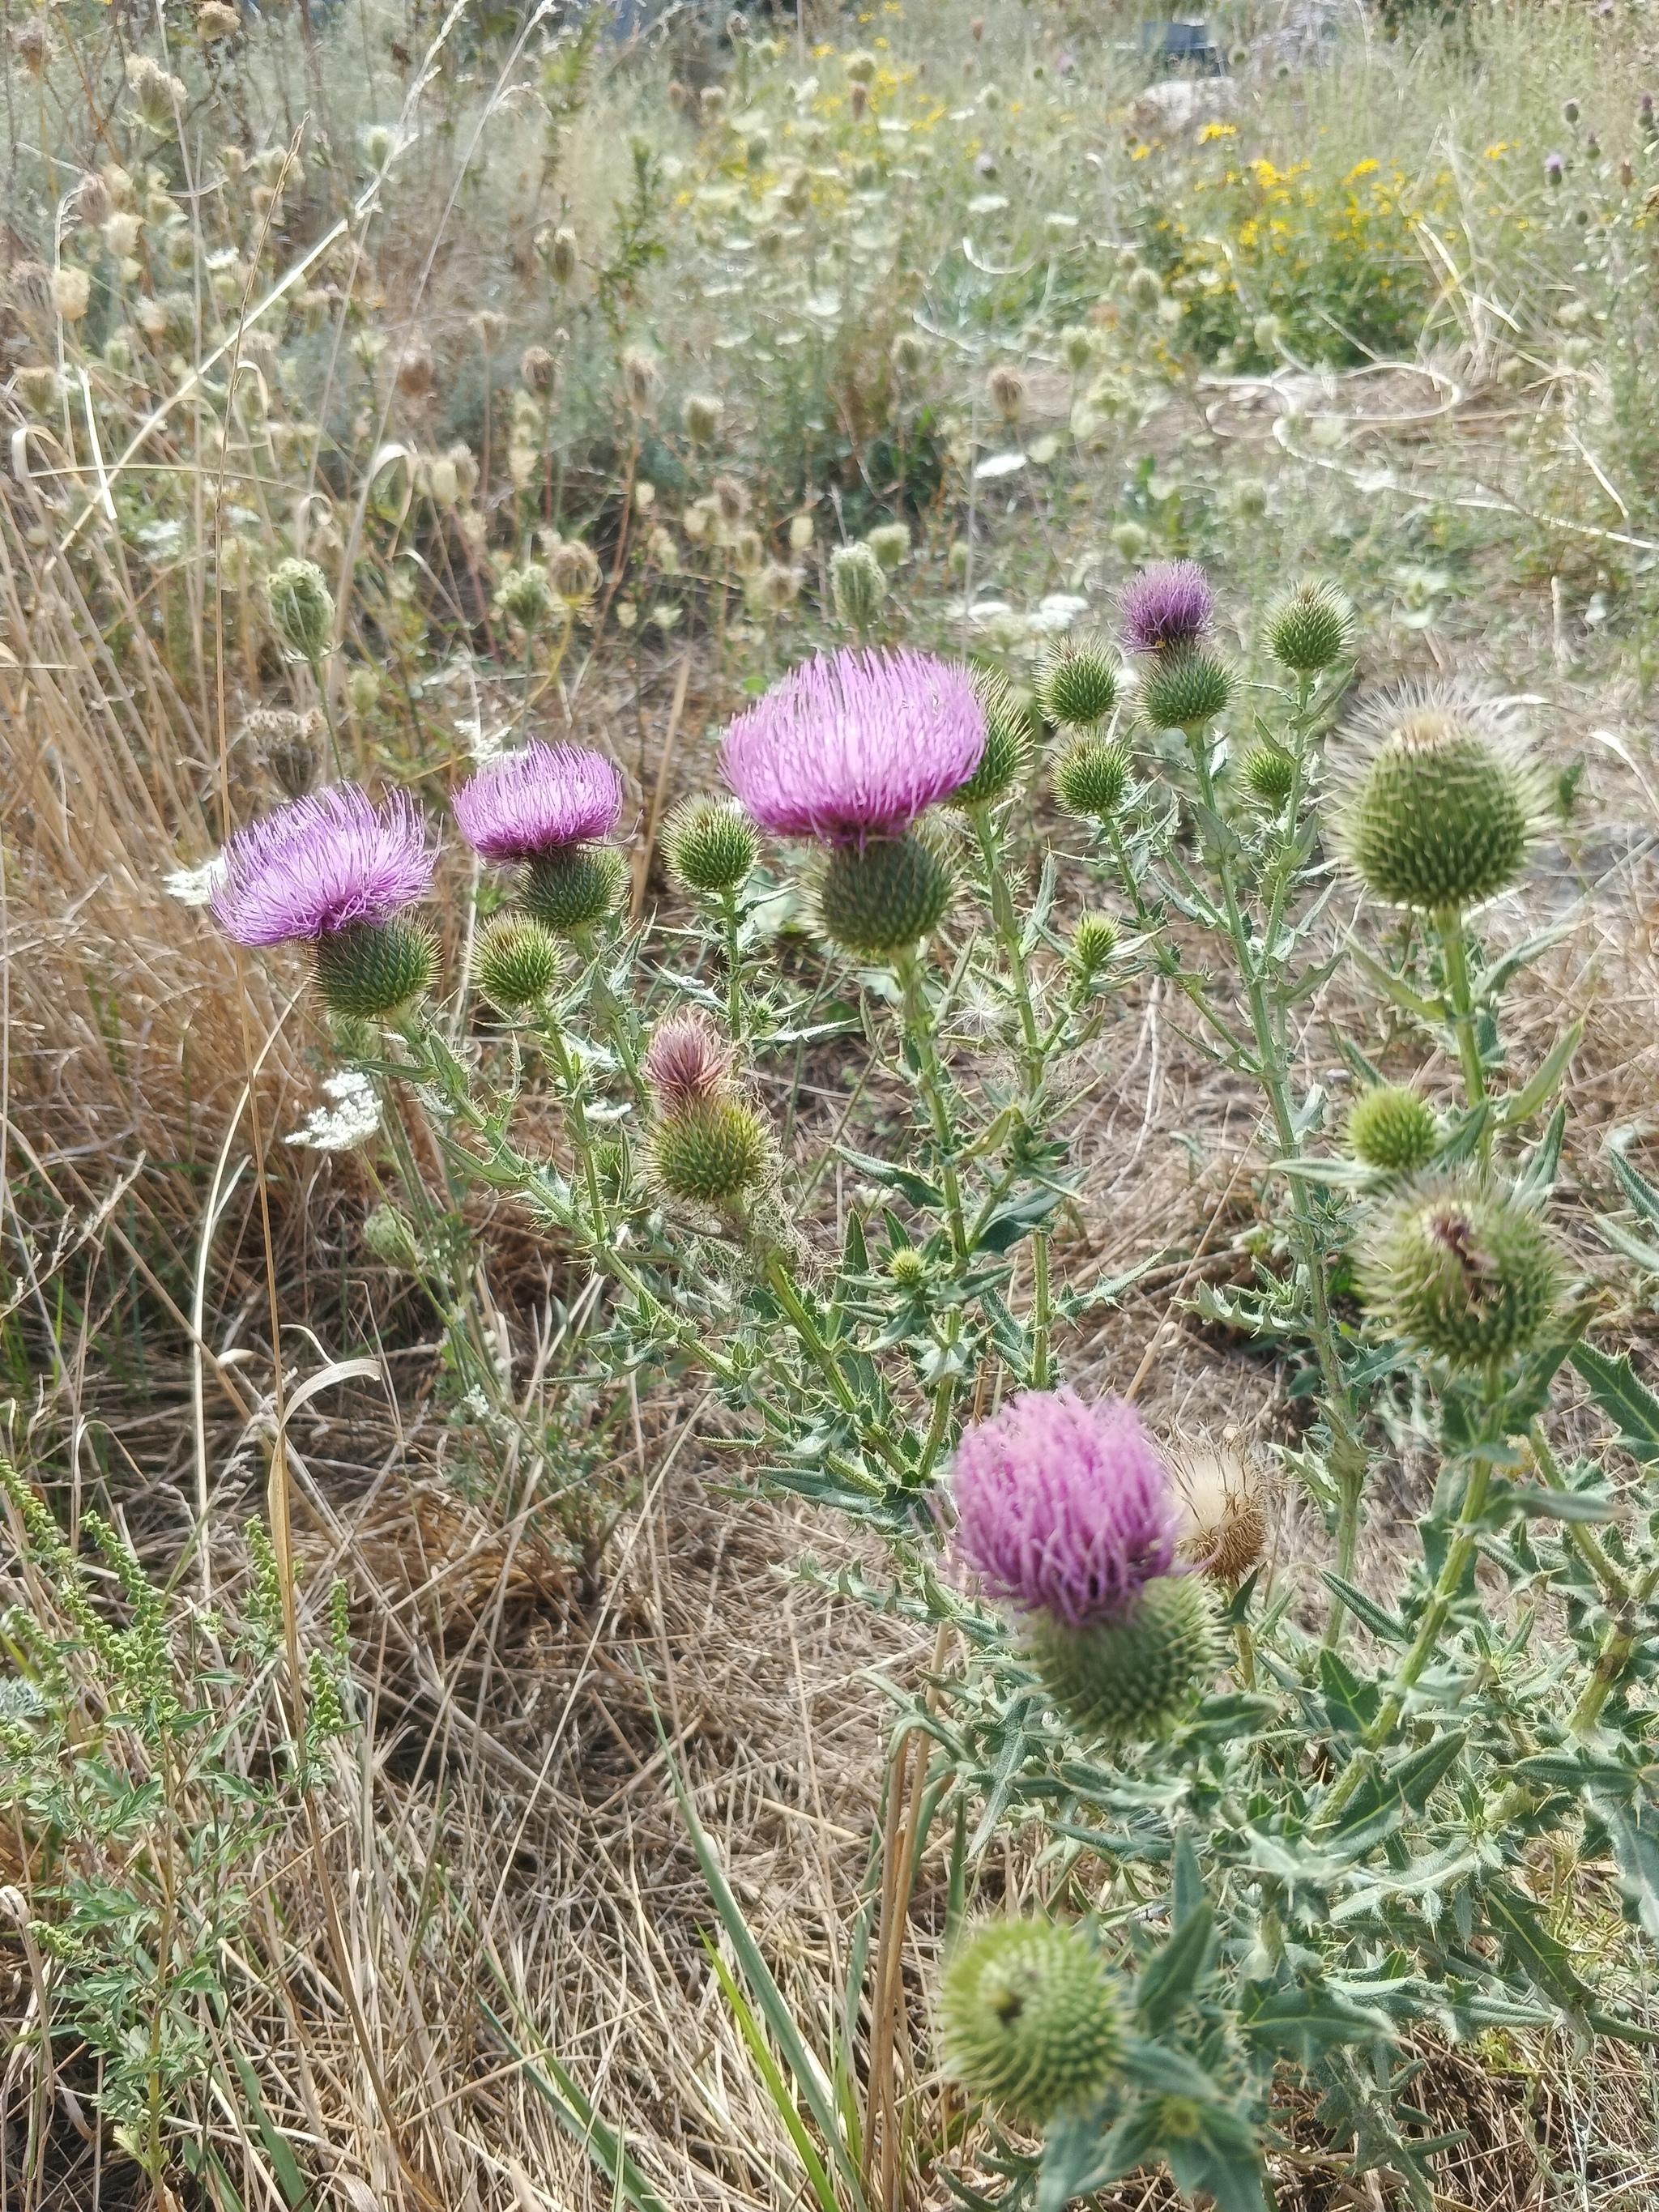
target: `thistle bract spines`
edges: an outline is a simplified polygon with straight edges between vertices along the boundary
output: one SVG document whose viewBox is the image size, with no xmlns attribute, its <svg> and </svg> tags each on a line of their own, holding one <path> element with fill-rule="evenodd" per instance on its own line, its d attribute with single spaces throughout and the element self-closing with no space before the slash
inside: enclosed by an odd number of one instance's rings
<svg viewBox="0 0 1659 2212">
<path fill-rule="evenodd" d="M 1363 1092 L 1351 1108 L 1346 1122 L 1347 1144 L 1363 1164 L 1389 1173 L 1411 1173 L 1425 1165 L 1438 1143 L 1438 1129 L 1432 1107 L 1418 1093 L 1404 1085 L 1378 1084 Z"/>
<path fill-rule="evenodd" d="M 1114 817 L 1121 807 L 1129 782 L 1131 758 L 1127 745 L 1121 739 L 1109 741 L 1099 737 L 1079 738 L 1062 757 L 1054 770 L 1054 793 L 1065 811 L 1083 819 L 1104 822 Z"/>
<path fill-rule="evenodd" d="M 1232 680 L 1228 668 L 1217 656 L 1200 646 L 1165 652 L 1150 665 L 1142 689 L 1141 707 L 1147 720 L 1156 729 L 1188 731 L 1201 728 L 1224 712 L 1231 696 Z"/>
<path fill-rule="evenodd" d="M 1534 1209 L 1511 1196 L 1455 1176 L 1426 1179 L 1407 1188 L 1372 1221 L 1361 1243 L 1358 1273 L 1362 1299 L 1374 1317 L 1390 1331 L 1460 1370 L 1489 1370 L 1531 1351 L 1559 1321 L 1565 1285 L 1562 1258 Z"/>
<path fill-rule="evenodd" d="M 1123 2045 L 1120 2001 L 1108 1969 L 1083 1929 L 1042 1920 L 1007 1920 L 966 1932 L 947 1962 L 941 1990 L 940 2022 L 946 2071 L 972 2093 L 1034 2126 L 1091 2100 L 1107 2085 L 1119 2063 Z"/>
<path fill-rule="evenodd" d="M 1275 660 L 1291 672 L 1303 676 L 1316 675 L 1349 655 L 1352 648 L 1355 627 L 1354 609 L 1344 592 L 1322 580 L 1310 580 L 1282 594 L 1269 611 L 1266 628 L 1267 641 Z"/>
<path fill-rule="evenodd" d="M 1366 760 L 1352 772 L 1340 817 L 1340 832 L 1348 864 L 1370 892 L 1384 903 L 1431 914 L 1452 914 L 1481 903 L 1509 887 L 1520 875 L 1542 825 L 1545 806 L 1540 775 L 1480 706 L 1432 696 L 1407 702 L 1403 710 L 1374 724 L 1382 732 Z"/>
<path fill-rule="evenodd" d="M 720 1204 L 734 1200 L 762 1178 L 769 1151 L 765 1127 L 753 1110 L 738 1100 L 716 1096 L 696 1100 L 658 1121 L 652 1138 L 652 1165 L 657 1182 L 673 1196 L 698 1203 Z"/>
<path fill-rule="evenodd" d="M 1110 715 L 1117 699 L 1120 676 L 1114 659 L 1097 646 L 1085 645 L 1056 653 L 1045 664 L 1039 680 L 1038 696 L 1044 713 L 1052 722 L 1064 728 L 1090 730 Z"/>
<path fill-rule="evenodd" d="M 1180 1573 L 1150 1579 L 1123 1610 L 1076 1626 L 1046 1610 L 1031 1616 L 1027 1648 L 1048 1693 L 1079 1734 L 1108 1747 L 1158 1739 L 1173 1729 L 1191 1703 L 1206 1674 L 1213 1672 L 1220 1660 L 1214 1614 L 1201 1581 L 1197 1575 Z"/>
<path fill-rule="evenodd" d="M 436 972 L 436 947 L 430 933 L 416 925 L 395 918 L 383 922 L 363 922 L 319 935 L 314 949 L 319 986 L 331 1012 L 349 1021 L 374 1021 L 396 1014 L 430 989 Z"/>
<path fill-rule="evenodd" d="M 609 914 L 616 900 L 623 869 L 622 854 L 613 846 L 578 843 L 554 848 L 537 857 L 526 870 L 523 894 L 525 907 L 534 919 L 556 935 L 567 935 L 592 927 Z"/>
<path fill-rule="evenodd" d="M 1297 762 L 1286 749 L 1269 739 L 1254 745 L 1243 763 L 1243 777 L 1253 798 L 1262 806 L 1273 811 L 1284 805 L 1295 786 Z"/>
<path fill-rule="evenodd" d="M 950 902 L 953 881 L 945 863 L 925 840 L 912 833 L 897 838 L 869 840 L 862 846 L 841 846 L 831 854 L 822 880 L 818 902 L 825 933 L 833 941 L 856 955 L 879 956 L 904 951 L 928 934 L 941 919 Z"/>
<path fill-rule="evenodd" d="M 503 1013 L 510 1014 L 544 1003 L 558 982 L 563 959 L 556 939 L 542 923 L 531 917 L 508 915 L 496 918 L 481 933 L 473 957 L 474 981 L 484 998 Z"/>
<path fill-rule="evenodd" d="M 739 889 L 752 872 L 758 856 L 758 839 L 750 819 L 732 804 L 707 796 L 689 800 L 671 819 L 665 830 L 664 848 L 670 873 L 684 888 L 697 893 L 717 896 Z"/>
<path fill-rule="evenodd" d="M 1107 967 L 1117 946 L 1118 933 L 1116 923 L 1109 916 L 1086 913 L 1076 921 L 1069 952 L 1073 967 L 1084 979 L 1092 981 Z"/>
<path fill-rule="evenodd" d="M 983 712 L 986 734 L 984 750 L 975 772 L 954 795 L 954 804 L 969 808 L 993 804 L 1012 788 L 1024 774 L 1031 753 L 1032 734 L 1027 706 L 1000 673 L 975 667 L 969 672 L 974 690 Z"/>
</svg>

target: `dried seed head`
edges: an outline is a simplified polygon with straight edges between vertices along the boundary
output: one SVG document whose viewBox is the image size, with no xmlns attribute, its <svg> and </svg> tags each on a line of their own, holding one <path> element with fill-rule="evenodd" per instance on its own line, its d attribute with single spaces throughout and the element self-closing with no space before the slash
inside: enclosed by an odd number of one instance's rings
<svg viewBox="0 0 1659 2212">
<path fill-rule="evenodd" d="M 987 390 L 992 403 L 1004 420 L 1012 423 L 1018 418 L 1024 410 L 1026 398 L 1026 382 L 1019 369 L 1007 364 L 999 364 L 992 368 L 987 378 Z"/>
<path fill-rule="evenodd" d="M 1182 1517 L 1177 1557 L 1215 1581 L 1237 1584 L 1261 1560 L 1267 1540 L 1266 1489 L 1262 1471 L 1252 1455 L 1236 1441 L 1224 1437 L 1218 1444 L 1200 1437 L 1171 1453 L 1170 1464 Z"/>
<path fill-rule="evenodd" d="M 546 349 L 538 346 L 526 348 L 520 357 L 520 380 L 527 391 L 538 396 L 544 396 L 553 390 L 556 380 L 557 364 L 556 356 Z"/>
</svg>

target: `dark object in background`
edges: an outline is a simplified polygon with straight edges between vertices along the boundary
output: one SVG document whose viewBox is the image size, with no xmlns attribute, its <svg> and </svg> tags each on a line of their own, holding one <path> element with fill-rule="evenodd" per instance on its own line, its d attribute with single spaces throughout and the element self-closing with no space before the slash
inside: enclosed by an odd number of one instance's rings
<svg viewBox="0 0 1659 2212">
<path fill-rule="evenodd" d="M 1179 70 L 1215 76 L 1224 74 L 1219 52 L 1210 40 L 1206 21 L 1171 21 L 1142 22 L 1140 28 L 1140 49 L 1143 58 L 1167 72 Z"/>
</svg>

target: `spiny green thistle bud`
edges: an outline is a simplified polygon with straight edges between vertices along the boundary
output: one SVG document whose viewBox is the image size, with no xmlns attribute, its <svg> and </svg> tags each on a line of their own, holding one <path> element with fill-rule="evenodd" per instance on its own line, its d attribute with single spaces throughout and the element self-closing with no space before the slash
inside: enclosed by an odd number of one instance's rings
<svg viewBox="0 0 1659 2212">
<path fill-rule="evenodd" d="M 896 569 L 908 556 L 910 550 L 910 532 L 902 521 L 877 526 L 867 533 L 866 542 L 884 571 L 891 572 Z"/>
<path fill-rule="evenodd" d="M 295 656 L 316 666 L 331 648 L 336 605 L 321 569 L 313 562 L 291 558 L 282 561 L 268 577 L 267 595 L 272 622 L 283 641 Z"/>
<path fill-rule="evenodd" d="M 689 891 L 716 896 L 735 890 L 747 880 L 758 858 L 758 837 L 749 816 L 728 802 L 701 796 L 686 802 L 666 823 L 663 842 L 667 865 L 673 879 Z"/>
<path fill-rule="evenodd" d="M 422 1266 L 422 1255 L 414 1227 L 404 1212 L 393 1204 L 385 1202 L 370 1211 L 362 1224 L 363 1242 L 374 1257 L 386 1265 L 405 1272 L 415 1272 Z"/>
<path fill-rule="evenodd" d="M 1051 722 L 1066 728 L 1089 729 L 1108 718 L 1116 702 L 1119 685 L 1118 668 L 1111 656 L 1097 646 L 1087 645 L 1054 652 L 1046 661 L 1038 679 L 1037 697 L 1043 713 Z"/>
<path fill-rule="evenodd" d="M 609 913 L 615 902 L 623 871 L 623 856 L 615 846 L 576 843 L 551 848 L 531 862 L 522 890 L 525 906 L 534 920 L 556 934 L 571 934 L 590 927 Z"/>
<path fill-rule="evenodd" d="M 1121 2052 L 1121 2008 L 1114 1981 L 1083 1929 L 1038 1920 L 1008 1920 L 983 1926 L 965 1934 L 945 1966 L 939 2014 L 946 2071 L 972 2093 L 1036 2128 L 1060 2113 L 1092 2101 L 1115 2072 Z"/>
<path fill-rule="evenodd" d="M 553 611 L 554 595 L 547 571 L 538 564 L 533 563 L 505 571 L 494 603 L 497 610 L 524 630 L 532 634 L 545 625 Z"/>
<path fill-rule="evenodd" d="M 822 881 L 819 902 L 824 932 L 835 942 L 853 953 L 871 956 L 890 954 L 909 948 L 934 928 L 949 905 L 953 883 L 945 863 L 923 839 L 912 833 L 896 838 L 868 840 L 862 847 L 840 846 L 831 854 Z"/>
<path fill-rule="evenodd" d="M 838 549 L 830 556 L 830 583 L 836 614 L 841 623 L 861 634 L 870 629 L 876 620 L 886 590 L 886 575 L 877 556 L 867 544 L 857 544 Z"/>
<path fill-rule="evenodd" d="M 1553 1243 L 1534 1209 L 1464 1176 L 1429 1178 L 1408 1189 L 1370 1223 L 1360 1245 L 1358 1273 L 1362 1300 L 1382 1327 L 1460 1370 L 1483 1370 L 1517 1358 L 1533 1348 L 1557 1322 L 1564 1291 L 1564 1268 Z"/>
<path fill-rule="evenodd" d="M 1108 1747 L 1153 1739 L 1168 1732 L 1179 1721 L 1204 1678 L 1219 1664 L 1214 1615 L 1200 1577 L 1178 1574 L 1150 1579 L 1127 1610 L 1079 1627 L 1046 1610 L 1032 1616 L 1027 1646 L 1048 1692 L 1080 1734 Z"/>
<path fill-rule="evenodd" d="M 688 394 L 683 404 L 682 420 L 686 434 L 693 442 L 700 445 L 710 442 L 719 432 L 723 416 L 723 403 L 716 396 L 702 393 Z"/>
<path fill-rule="evenodd" d="M 1103 822 L 1111 819 L 1121 807 L 1129 780 L 1132 757 L 1122 738 L 1109 741 L 1097 737 L 1085 737 L 1078 739 L 1060 759 L 1054 770 L 1054 793 L 1065 811 L 1083 819 Z"/>
<path fill-rule="evenodd" d="M 698 1203 L 714 1204 L 735 1200 L 762 1178 L 768 1156 L 767 1132 L 757 1115 L 741 1102 L 718 1096 L 693 1101 L 681 1110 L 658 1121 L 653 1134 L 651 1156 L 653 1175 L 662 1188 L 674 1196 Z"/>
<path fill-rule="evenodd" d="M 1142 708 L 1147 720 L 1156 729 L 1191 731 L 1201 728 L 1225 711 L 1232 690 L 1231 677 L 1224 663 L 1200 646 L 1162 655 L 1150 666 L 1142 690 Z"/>
<path fill-rule="evenodd" d="M 1316 580 L 1304 582 L 1282 595 L 1269 611 L 1265 631 L 1270 652 L 1280 665 L 1298 675 L 1313 676 L 1348 656 L 1353 646 L 1355 621 L 1352 605 L 1343 592 L 1328 583 Z"/>
<path fill-rule="evenodd" d="M 1149 550 L 1151 544 L 1150 534 L 1141 524 L 1131 519 L 1115 525 L 1110 533 L 1114 547 L 1127 562 L 1140 559 Z"/>
<path fill-rule="evenodd" d="M 989 805 L 1003 796 L 1024 775 L 1030 755 L 1033 736 L 1030 718 L 1024 703 L 999 672 L 972 666 L 969 673 L 985 718 L 987 744 L 973 775 L 953 795 L 953 804 L 969 808 Z"/>
<path fill-rule="evenodd" d="M 1455 913 L 1493 897 L 1517 878 L 1547 817 L 1548 795 L 1540 776 L 1494 710 L 1450 689 L 1430 686 L 1409 690 L 1366 718 L 1352 765 L 1344 769 L 1346 791 L 1336 814 L 1339 836 L 1350 867 L 1375 897 L 1391 905 L 1432 913 Z"/>
<path fill-rule="evenodd" d="M 927 1273 L 927 1264 L 921 1254 L 912 1246 L 904 1245 L 893 1251 L 887 1263 L 887 1273 L 890 1280 L 902 1289 L 911 1290 L 919 1285 Z"/>
<path fill-rule="evenodd" d="M 563 959 L 557 940 L 539 921 L 510 914 L 492 921 L 480 934 L 474 951 L 473 975 L 477 988 L 489 1002 L 506 1015 L 544 1003 L 558 981 Z"/>
<path fill-rule="evenodd" d="M 1074 927 L 1071 946 L 1071 960 L 1076 970 L 1086 981 L 1092 981 L 1109 963 L 1115 950 L 1118 936 L 1116 926 L 1109 917 L 1091 914 L 1081 916 Z"/>
<path fill-rule="evenodd" d="M 1413 1173 L 1425 1164 L 1435 1150 L 1439 1138 L 1436 1116 L 1429 1103 L 1407 1086 L 1380 1083 L 1363 1091 L 1352 1106 L 1346 1121 L 1347 1143 L 1357 1158 L 1365 1165 L 1391 1173 Z"/>
<path fill-rule="evenodd" d="M 430 934 L 416 925 L 397 919 L 378 923 L 361 923 L 320 935 L 315 942 L 317 980 L 331 1012 L 344 1019 L 368 1022 L 394 1015 L 430 989 L 436 973 L 436 946 Z"/>
<path fill-rule="evenodd" d="M 1254 746 L 1243 763 L 1242 775 L 1250 793 L 1265 809 L 1276 810 L 1288 799 L 1296 782 L 1297 763 L 1293 755 L 1270 738 Z"/>
</svg>

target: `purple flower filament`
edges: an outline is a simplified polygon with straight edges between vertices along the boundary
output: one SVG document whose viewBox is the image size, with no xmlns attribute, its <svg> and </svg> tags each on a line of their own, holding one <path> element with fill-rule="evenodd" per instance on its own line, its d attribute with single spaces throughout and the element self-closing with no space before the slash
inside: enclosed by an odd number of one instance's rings
<svg viewBox="0 0 1659 2212">
<path fill-rule="evenodd" d="M 1179 1516 L 1169 1476 L 1131 1407 L 1118 1400 L 1088 1405 L 1072 1391 L 1023 1394 L 994 1417 L 966 1431 L 958 1447 L 952 1479 L 959 1518 L 956 1548 L 990 1593 L 1027 1612 L 1043 1611 L 1076 1629 L 1125 1614 L 1149 1582 L 1172 1573 Z"/>
<path fill-rule="evenodd" d="M 250 947 L 324 937 L 361 925 L 379 925 L 427 895 L 435 870 L 437 848 L 416 802 L 408 793 L 394 793 L 379 807 L 356 785 L 341 785 L 297 799 L 231 836 L 223 850 L 226 880 L 211 901 L 212 912 L 230 937 Z"/>
<path fill-rule="evenodd" d="M 1182 651 L 1195 643 L 1210 629 L 1214 611 L 1213 594 L 1204 571 L 1196 562 L 1184 560 L 1156 564 L 1134 579 L 1125 589 L 1120 600 L 1124 636 L 1131 649 L 1146 654 Z"/>
<path fill-rule="evenodd" d="M 922 813 L 966 783 L 978 764 L 985 745 L 984 712 L 963 669 L 909 648 L 882 654 L 845 648 L 802 665 L 732 723 L 722 747 L 722 766 L 730 787 L 756 821 L 778 836 L 811 837 L 840 847 L 901 836 Z"/>
<path fill-rule="evenodd" d="M 601 754 L 586 748 L 534 743 L 488 764 L 453 794 L 453 805 L 460 827 L 469 843 L 486 860 L 506 866 L 531 861 L 548 853 L 613 835 L 623 805 L 622 779 L 617 767 Z"/>
</svg>

